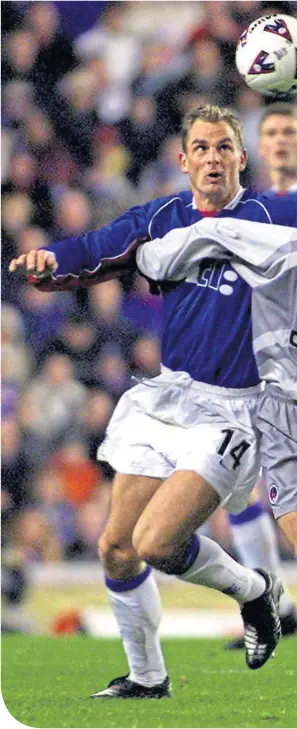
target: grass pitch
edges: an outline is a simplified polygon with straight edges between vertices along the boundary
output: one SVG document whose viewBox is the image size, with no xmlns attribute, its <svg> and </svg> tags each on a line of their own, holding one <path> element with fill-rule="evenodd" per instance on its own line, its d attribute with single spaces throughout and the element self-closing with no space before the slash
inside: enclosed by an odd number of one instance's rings
<svg viewBox="0 0 297 729">
<path fill-rule="evenodd" d="M 126 672 L 126 664 L 120 641 L 79 636 L 64 638 L 5 635 L 2 640 L 2 693 L 7 709 L 19 722 L 34 727 L 102 728 L 113 727 L 297 727 L 296 642 L 294 638 L 282 640 L 275 655 L 262 669 L 253 672 L 246 668 L 242 651 L 226 652 L 222 649 L 224 641 L 215 639 L 170 639 L 163 641 L 164 652 L 173 684 L 173 696 L 171 700 L 110 701 L 88 699 L 89 694 L 104 687 L 110 679 Z"/>
</svg>

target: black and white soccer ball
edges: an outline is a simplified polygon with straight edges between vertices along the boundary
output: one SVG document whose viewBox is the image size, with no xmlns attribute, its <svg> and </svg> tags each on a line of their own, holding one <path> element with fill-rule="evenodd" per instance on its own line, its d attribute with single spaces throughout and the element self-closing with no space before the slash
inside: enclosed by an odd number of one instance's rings
<svg viewBox="0 0 297 729">
<path fill-rule="evenodd" d="M 236 53 L 236 67 L 247 85 L 261 94 L 268 95 L 286 94 L 297 89 L 297 21 L 294 17 L 282 14 L 265 15 L 252 22 L 239 38 Z"/>
</svg>

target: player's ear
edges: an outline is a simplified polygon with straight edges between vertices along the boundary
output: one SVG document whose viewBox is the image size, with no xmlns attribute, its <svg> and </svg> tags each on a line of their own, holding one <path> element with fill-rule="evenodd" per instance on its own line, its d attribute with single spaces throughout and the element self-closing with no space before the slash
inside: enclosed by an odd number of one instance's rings
<svg viewBox="0 0 297 729">
<path fill-rule="evenodd" d="M 242 149 L 240 155 L 240 160 L 239 171 L 242 172 L 246 167 L 248 158 L 246 149 Z"/>
<path fill-rule="evenodd" d="M 180 152 L 179 154 L 179 158 L 180 168 L 182 172 L 187 173 L 188 173 L 188 167 L 187 156 L 184 152 Z"/>
</svg>

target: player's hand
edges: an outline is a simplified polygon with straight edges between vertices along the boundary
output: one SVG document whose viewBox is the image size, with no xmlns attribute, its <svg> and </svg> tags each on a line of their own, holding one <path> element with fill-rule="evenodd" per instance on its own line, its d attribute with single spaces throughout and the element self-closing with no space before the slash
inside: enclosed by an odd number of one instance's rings
<svg viewBox="0 0 297 729">
<path fill-rule="evenodd" d="M 57 270 L 58 264 L 54 253 L 42 249 L 40 250 L 31 250 L 28 254 L 23 254 L 17 258 L 12 259 L 9 265 L 9 271 L 12 272 L 19 270 L 24 273 L 32 275 L 40 279 L 45 278 Z"/>
</svg>

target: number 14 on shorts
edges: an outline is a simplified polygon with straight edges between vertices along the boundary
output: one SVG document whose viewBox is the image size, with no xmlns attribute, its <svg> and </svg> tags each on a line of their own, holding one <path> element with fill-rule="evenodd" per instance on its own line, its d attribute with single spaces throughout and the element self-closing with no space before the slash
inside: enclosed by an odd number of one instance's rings
<svg viewBox="0 0 297 729">
<path fill-rule="evenodd" d="M 238 437 L 238 432 L 229 428 L 222 429 L 222 441 L 218 449 L 218 455 L 222 456 L 220 463 L 235 470 L 239 467 L 242 458 L 251 445 L 247 440 L 243 439 L 238 443 L 236 443 L 236 433 Z"/>
</svg>

